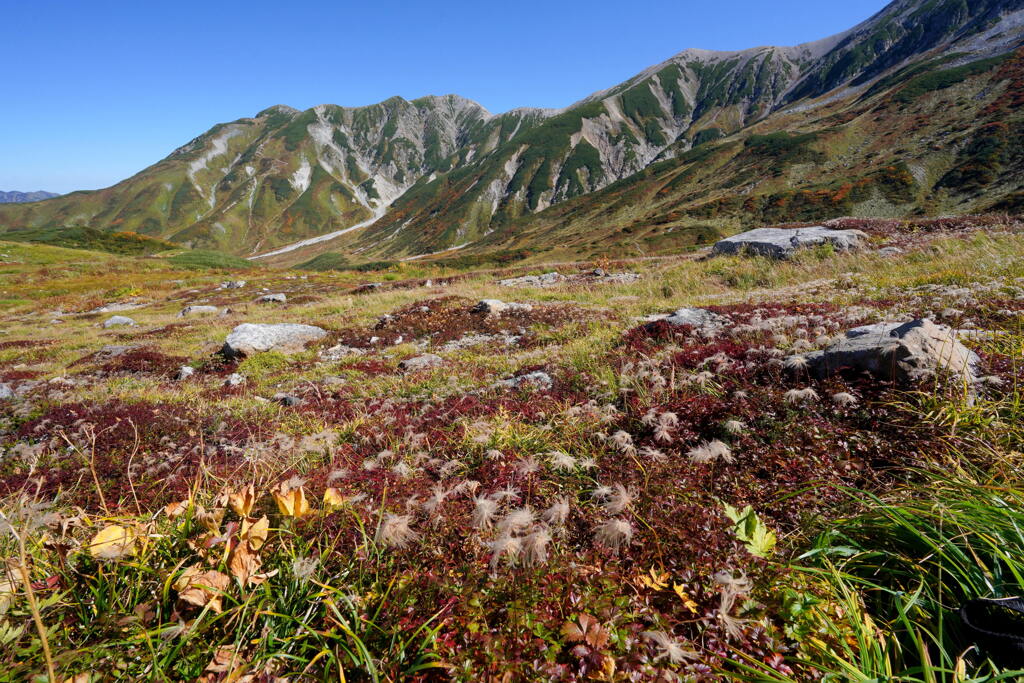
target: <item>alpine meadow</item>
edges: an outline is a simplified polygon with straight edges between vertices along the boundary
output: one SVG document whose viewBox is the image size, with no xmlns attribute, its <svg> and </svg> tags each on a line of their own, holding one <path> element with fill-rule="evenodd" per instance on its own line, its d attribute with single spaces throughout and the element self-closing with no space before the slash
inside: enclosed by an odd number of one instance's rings
<svg viewBox="0 0 1024 683">
<path fill-rule="evenodd" d="M 514 683 L 519 681 L 959 683 L 1024 679 L 1024 0 L 898 0 L 839 35 L 800 45 L 721 52 L 692 48 L 562 109 L 520 108 L 496 114 L 459 95 L 394 97 L 363 108 L 324 104 L 301 111 L 282 104 L 213 127 L 122 182 L 100 190 L 0 192 L 0 683 L 405 681 Z"/>
</svg>

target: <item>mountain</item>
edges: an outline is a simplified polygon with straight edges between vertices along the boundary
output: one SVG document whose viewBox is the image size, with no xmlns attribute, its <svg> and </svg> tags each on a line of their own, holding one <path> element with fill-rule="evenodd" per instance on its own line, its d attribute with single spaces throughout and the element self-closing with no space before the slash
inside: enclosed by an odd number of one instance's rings
<svg viewBox="0 0 1024 683">
<path fill-rule="evenodd" d="M 14 191 L 0 191 L 0 204 L 9 203 L 22 203 L 35 202 L 60 196 L 60 194 L 43 191 L 26 192 Z"/>
<path fill-rule="evenodd" d="M 302 112 L 281 105 L 214 128 L 133 177 L 105 190 L 73 193 L 41 204 L 0 208 L 0 230 L 28 231 L 65 226 L 136 232 L 185 245 L 296 263 L 329 249 L 339 262 L 408 258 L 461 248 L 463 253 L 546 249 L 558 254 L 644 252 L 681 248 L 753 222 L 818 219 L 840 214 L 887 215 L 991 209 L 1018 210 L 1024 202 L 1022 145 L 1024 0 L 897 0 L 863 23 L 835 37 L 795 47 L 764 47 L 736 52 L 686 50 L 623 83 L 560 110 L 518 109 L 495 116 L 474 102 L 452 95 L 407 101 L 398 97 L 361 109 L 324 104 Z"/>
</svg>

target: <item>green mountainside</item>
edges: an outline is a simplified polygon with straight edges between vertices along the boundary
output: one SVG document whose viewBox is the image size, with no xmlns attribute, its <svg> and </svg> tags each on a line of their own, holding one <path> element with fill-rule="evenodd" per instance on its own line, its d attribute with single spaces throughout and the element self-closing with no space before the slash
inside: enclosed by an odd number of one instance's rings
<svg viewBox="0 0 1024 683">
<path fill-rule="evenodd" d="M 1021 44 L 1024 37 L 1024 0 L 899 0 L 847 33 L 796 47 L 766 47 L 727 53 L 689 49 L 619 85 L 560 110 L 519 109 L 495 116 L 471 101 L 452 95 L 407 101 L 398 97 L 362 109 L 323 105 L 302 112 L 281 106 L 214 128 L 133 177 L 105 190 L 74 193 L 43 202 L 0 207 L 0 230 L 14 238 L 66 228 L 135 233 L 191 248 L 219 250 L 242 256 L 269 256 L 268 262 L 296 263 L 330 251 L 342 263 L 403 259 L 459 249 L 469 253 L 524 249 L 562 254 L 631 253 L 677 250 L 749 224 L 823 219 L 840 215 L 900 216 L 923 212 L 1017 211 L 1022 204 Z"/>
</svg>

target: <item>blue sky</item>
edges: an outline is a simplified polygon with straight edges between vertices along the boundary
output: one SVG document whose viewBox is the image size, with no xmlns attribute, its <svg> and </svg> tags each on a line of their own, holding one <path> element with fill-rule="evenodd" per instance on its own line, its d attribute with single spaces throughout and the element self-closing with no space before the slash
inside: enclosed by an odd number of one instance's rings
<svg viewBox="0 0 1024 683">
<path fill-rule="evenodd" d="M 277 102 L 304 109 L 321 103 L 363 106 L 397 94 L 410 99 L 427 94 L 456 93 L 475 100 L 496 113 L 519 106 L 563 107 L 595 91 L 614 85 L 688 47 L 729 50 L 768 44 L 791 45 L 832 35 L 867 18 L 887 4 L 884 0 L 717 0 L 627 0 L 524 0 L 514 3 L 467 1 L 400 3 L 329 1 L 208 0 L 201 2 L 7 0 L 0 4 L 0 190 L 48 190 L 60 192 L 109 186 L 155 162 L 216 123 L 249 116 Z"/>
</svg>

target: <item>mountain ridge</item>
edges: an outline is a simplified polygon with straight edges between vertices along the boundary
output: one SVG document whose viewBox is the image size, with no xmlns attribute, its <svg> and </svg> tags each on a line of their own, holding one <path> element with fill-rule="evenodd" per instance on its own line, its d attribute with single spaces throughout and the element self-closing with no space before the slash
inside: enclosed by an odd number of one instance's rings
<svg viewBox="0 0 1024 683">
<path fill-rule="evenodd" d="M 24 203 L 40 201 L 61 196 L 60 194 L 40 190 L 35 191 L 0 191 L 0 204 L 5 203 Z"/>
<path fill-rule="evenodd" d="M 517 229 L 556 205 L 598 192 L 663 162 L 685 163 L 686 155 L 770 119 L 779 133 L 807 111 L 827 111 L 833 99 L 849 103 L 886 78 L 918 63 L 971 63 L 1015 49 L 1024 34 L 1024 0 L 898 0 L 848 31 L 792 47 L 762 47 L 723 52 L 688 48 L 617 85 L 592 94 L 563 109 L 518 108 L 496 115 L 472 100 L 456 95 L 429 95 L 409 100 L 397 96 L 363 108 L 323 104 L 302 111 L 283 105 L 270 106 L 253 116 L 217 125 L 129 179 L 104 190 L 76 193 L 46 204 L 0 211 L 0 229 L 20 231 L 59 226 L 130 230 L 191 247 L 213 248 L 251 257 L 277 255 L 318 243 L 345 252 L 353 259 L 426 255 L 459 245 L 493 244 L 497 237 L 514 238 Z M 800 122 L 809 132 L 825 125 L 822 120 Z M 708 182 L 703 190 L 708 198 L 722 189 Z M 814 150 L 824 160 L 830 151 Z"/>
</svg>

